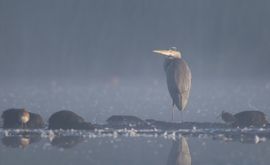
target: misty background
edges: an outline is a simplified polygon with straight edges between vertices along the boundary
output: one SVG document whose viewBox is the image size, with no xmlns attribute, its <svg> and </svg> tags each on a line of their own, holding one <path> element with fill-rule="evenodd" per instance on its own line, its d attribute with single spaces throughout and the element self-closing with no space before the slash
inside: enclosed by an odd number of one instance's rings
<svg viewBox="0 0 270 165">
<path fill-rule="evenodd" d="M 32 111 L 36 111 L 47 117 L 53 112 L 62 109 L 69 109 L 79 112 L 94 121 L 101 121 L 113 114 L 124 114 L 135 115 L 146 118 L 170 119 L 171 100 L 167 90 L 164 71 L 162 65 L 164 58 L 153 54 L 152 49 L 166 49 L 174 46 L 181 50 L 183 58 L 189 63 L 193 77 L 193 83 L 188 109 L 185 115 L 187 120 L 216 120 L 216 116 L 223 110 L 234 112 L 250 109 L 257 109 L 268 113 L 270 90 L 270 24 L 269 20 L 270 12 L 270 1 L 266 0 L 255 1 L 251 0 L 160 0 L 112 0 L 45 0 L 0 0 L 0 78 L 1 82 L 0 105 L 1 110 L 13 107 L 25 107 Z"/>
</svg>

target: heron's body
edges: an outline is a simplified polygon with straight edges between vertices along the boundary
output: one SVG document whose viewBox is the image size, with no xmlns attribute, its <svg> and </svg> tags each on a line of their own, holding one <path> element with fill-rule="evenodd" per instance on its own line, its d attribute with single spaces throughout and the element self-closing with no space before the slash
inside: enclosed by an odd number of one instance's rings
<svg viewBox="0 0 270 165">
<path fill-rule="evenodd" d="M 166 73 L 167 83 L 168 89 L 173 102 L 173 106 L 175 105 L 180 111 L 184 110 L 188 102 L 189 95 L 191 86 L 191 72 L 189 67 L 185 60 L 180 58 L 181 59 L 174 59 L 166 58 L 164 62 L 164 69 Z"/>
</svg>

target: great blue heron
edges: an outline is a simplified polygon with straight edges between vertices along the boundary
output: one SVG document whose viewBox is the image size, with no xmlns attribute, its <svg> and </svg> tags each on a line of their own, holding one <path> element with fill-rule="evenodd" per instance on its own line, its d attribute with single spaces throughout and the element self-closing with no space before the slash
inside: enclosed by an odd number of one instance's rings
<svg viewBox="0 0 270 165">
<path fill-rule="evenodd" d="M 184 110 L 188 102 L 189 95 L 191 87 L 191 80 L 192 78 L 190 69 L 187 63 L 183 58 L 182 60 L 181 52 L 176 50 L 176 48 L 171 48 L 173 49 L 165 50 L 155 50 L 152 52 L 167 56 L 164 62 L 164 69 L 166 74 L 168 90 L 172 99 L 172 106 L 173 104 L 172 113 L 172 121 L 174 117 L 174 106 L 176 106 L 180 111 Z"/>
</svg>

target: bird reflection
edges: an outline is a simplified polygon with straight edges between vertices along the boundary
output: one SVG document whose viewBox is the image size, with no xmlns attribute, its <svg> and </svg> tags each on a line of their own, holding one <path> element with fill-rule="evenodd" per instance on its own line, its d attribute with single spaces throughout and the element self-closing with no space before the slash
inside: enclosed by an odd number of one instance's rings
<svg viewBox="0 0 270 165">
<path fill-rule="evenodd" d="M 67 149 L 75 147 L 75 146 L 83 141 L 83 138 L 78 136 L 57 136 L 53 138 L 51 142 L 51 145 L 54 146 L 59 147 L 57 148 Z"/>
<path fill-rule="evenodd" d="M 191 155 L 189 149 L 189 147 L 187 141 L 185 137 L 180 137 L 182 138 L 173 141 L 172 147 L 168 158 L 167 165 L 191 165 Z"/>
<path fill-rule="evenodd" d="M 2 139 L 2 144 L 6 146 L 6 147 L 15 148 L 25 148 L 29 145 L 36 142 L 40 141 L 41 139 L 40 135 L 27 133 L 23 133 L 22 135 L 18 136 L 4 136 Z"/>
</svg>

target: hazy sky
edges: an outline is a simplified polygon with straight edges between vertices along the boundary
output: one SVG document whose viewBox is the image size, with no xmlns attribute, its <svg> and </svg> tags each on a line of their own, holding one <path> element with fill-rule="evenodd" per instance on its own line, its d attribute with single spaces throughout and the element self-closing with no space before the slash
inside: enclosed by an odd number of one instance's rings
<svg viewBox="0 0 270 165">
<path fill-rule="evenodd" d="M 163 58 L 155 55 L 151 51 L 157 48 L 167 48 L 175 46 L 182 51 L 182 55 L 189 63 L 194 76 L 200 78 L 205 77 L 216 78 L 220 77 L 269 78 L 270 65 L 270 0 L 264 0 L 257 1 L 251 0 L 139 0 L 29 0 L 0 0 L 0 77 L 5 78 L 12 78 L 16 77 L 27 78 L 31 77 L 36 78 L 44 77 L 49 78 L 72 78 L 77 77 L 81 78 L 104 77 L 159 77 L 164 75 L 162 66 Z"/>
</svg>

